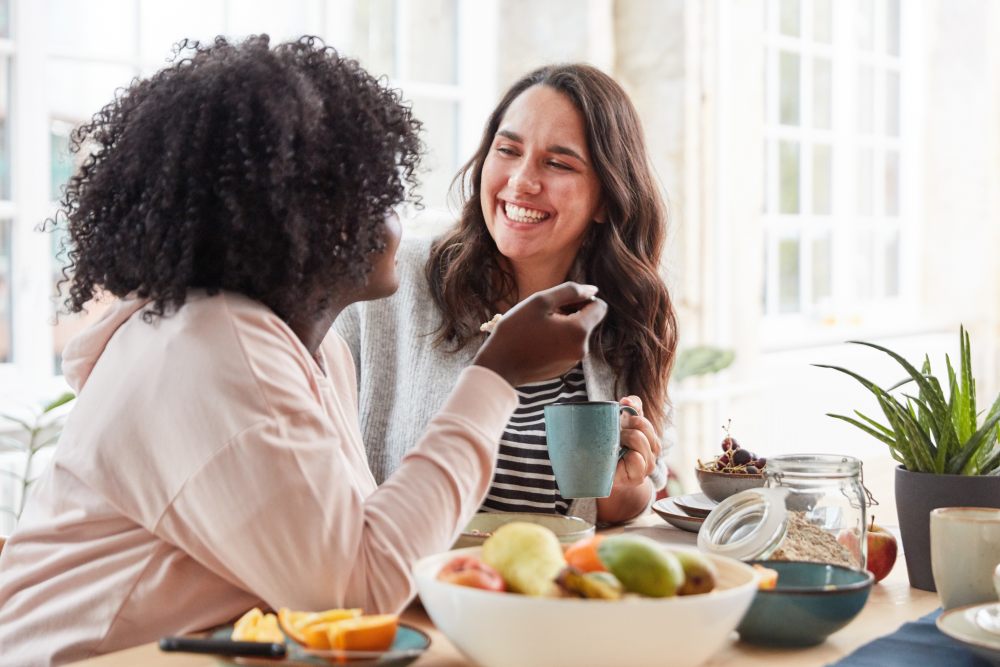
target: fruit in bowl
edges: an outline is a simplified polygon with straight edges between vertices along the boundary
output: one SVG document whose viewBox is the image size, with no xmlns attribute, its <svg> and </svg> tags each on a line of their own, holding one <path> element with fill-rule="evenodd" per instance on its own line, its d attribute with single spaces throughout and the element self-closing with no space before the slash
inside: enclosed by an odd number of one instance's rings
<svg viewBox="0 0 1000 667">
<path fill-rule="evenodd" d="M 713 501 L 720 502 L 731 495 L 750 488 L 762 487 L 764 483 L 763 472 L 766 468 L 766 459 L 743 447 L 730 433 L 730 423 L 723 427 L 726 434 L 721 443 L 722 453 L 707 462 L 699 460 L 696 469 L 696 475 L 703 493 Z"/>
<path fill-rule="evenodd" d="M 435 624 L 470 660 L 484 667 L 512 665 L 578 666 L 584 664 L 627 664 L 633 667 L 664 664 L 664 646 L 670 645 L 669 664 L 681 667 L 701 664 L 724 643 L 753 599 L 758 576 L 750 566 L 729 558 L 702 554 L 691 548 L 665 547 L 645 537 L 630 535 L 607 536 L 581 546 L 577 561 L 602 566 L 586 572 L 562 562 L 549 586 L 532 586 L 543 595 L 486 591 L 441 580 L 438 575 L 454 557 L 475 558 L 496 569 L 512 591 L 509 570 L 530 571 L 538 578 L 555 570 L 551 550 L 538 544 L 556 539 L 538 536 L 529 539 L 538 541 L 529 551 L 543 554 L 541 566 L 522 563 L 514 568 L 515 554 L 503 545 L 505 526 L 489 539 L 500 540 L 505 562 L 496 561 L 489 544 L 431 556 L 420 561 L 413 569 L 422 603 Z M 584 641 L 599 634 L 605 641 Z M 523 535 L 514 541 L 523 545 Z"/>
</svg>

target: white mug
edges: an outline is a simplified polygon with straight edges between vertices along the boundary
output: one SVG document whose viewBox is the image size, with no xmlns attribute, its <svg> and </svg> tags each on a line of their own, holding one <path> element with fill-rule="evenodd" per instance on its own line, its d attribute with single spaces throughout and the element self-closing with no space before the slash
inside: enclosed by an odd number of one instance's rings
<svg viewBox="0 0 1000 667">
<path fill-rule="evenodd" d="M 930 514 L 930 534 L 932 567 L 935 584 L 944 609 L 997 600 L 1000 583 L 1000 509 L 982 508 L 952 507 L 935 509 Z"/>
</svg>

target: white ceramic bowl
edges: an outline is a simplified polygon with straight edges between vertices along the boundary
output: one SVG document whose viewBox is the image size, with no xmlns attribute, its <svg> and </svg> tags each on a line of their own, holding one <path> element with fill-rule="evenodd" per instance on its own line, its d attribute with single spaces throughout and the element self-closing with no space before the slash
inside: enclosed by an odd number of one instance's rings
<svg viewBox="0 0 1000 667">
<path fill-rule="evenodd" d="M 618 601 L 534 598 L 515 594 L 490 592 L 437 581 L 436 576 L 444 564 L 457 555 L 480 556 L 481 546 L 429 556 L 417 563 L 414 571 L 420 598 L 434 624 L 460 650 L 480 667 L 575 667 L 625 665 L 632 667 L 654 666 L 693 667 L 702 663 L 722 646 L 753 600 L 757 585 L 757 575 L 750 566 L 730 558 L 709 555 L 718 568 L 720 581 L 713 593 L 662 599 L 634 598 Z"/>
</svg>

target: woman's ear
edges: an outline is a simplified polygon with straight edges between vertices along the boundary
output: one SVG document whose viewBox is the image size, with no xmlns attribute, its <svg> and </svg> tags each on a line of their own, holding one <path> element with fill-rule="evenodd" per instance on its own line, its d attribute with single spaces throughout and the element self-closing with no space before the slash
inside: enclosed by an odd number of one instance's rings
<svg viewBox="0 0 1000 667">
<path fill-rule="evenodd" d="M 593 217 L 593 221 L 597 224 L 603 224 L 607 221 L 607 217 L 606 208 L 602 202 L 595 212 Z"/>
</svg>

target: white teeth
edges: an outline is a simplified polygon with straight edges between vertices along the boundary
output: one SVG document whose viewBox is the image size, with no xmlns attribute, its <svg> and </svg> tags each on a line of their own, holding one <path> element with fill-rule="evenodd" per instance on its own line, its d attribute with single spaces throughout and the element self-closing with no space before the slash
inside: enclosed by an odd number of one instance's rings
<svg viewBox="0 0 1000 667">
<path fill-rule="evenodd" d="M 545 212 L 522 207 L 504 202 L 505 212 L 508 218 L 516 222 L 538 222 L 548 218 L 549 214 Z"/>
</svg>

